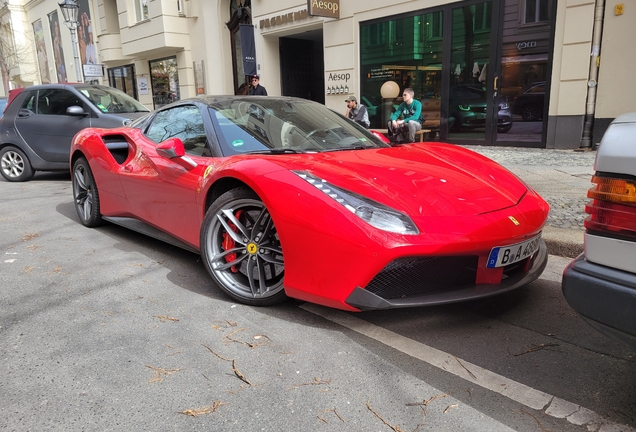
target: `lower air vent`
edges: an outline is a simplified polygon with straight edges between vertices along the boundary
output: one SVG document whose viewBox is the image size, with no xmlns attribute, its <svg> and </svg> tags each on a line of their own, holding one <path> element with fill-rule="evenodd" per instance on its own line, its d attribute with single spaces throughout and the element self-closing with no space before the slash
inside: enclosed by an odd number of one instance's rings
<svg viewBox="0 0 636 432">
<path fill-rule="evenodd" d="M 394 299 L 433 293 L 438 291 L 458 289 L 475 283 L 478 261 L 478 256 L 446 256 L 442 257 L 408 257 L 398 259 L 390 263 L 367 285 L 366 290 L 386 299 Z"/>
</svg>

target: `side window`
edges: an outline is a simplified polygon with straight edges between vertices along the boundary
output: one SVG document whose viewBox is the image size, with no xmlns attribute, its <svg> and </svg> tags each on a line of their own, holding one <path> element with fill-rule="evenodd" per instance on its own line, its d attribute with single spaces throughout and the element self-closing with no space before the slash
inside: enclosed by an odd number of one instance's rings
<svg viewBox="0 0 636 432">
<path fill-rule="evenodd" d="M 68 107 L 73 106 L 78 106 L 83 107 L 83 104 L 79 97 L 73 93 L 67 90 L 53 89 L 49 89 L 47 90 L 40 90 L 38 100 L 37 114 L 60 115 L 65 115 Z"/>
<path fill-rule="evenodd" d="M 145 135 L 150 139 L 156 143 L 160 143 L 170 138 L 176 137 L 181 139 L 188 154 L 203 156 L 210 154 L 207 148 L 207 138 L 202 116 L 200 111 L 196 106 L 188 105 L 160 111 L 153 119 L 146 131 Z"/>
<path fill-rule="evenodd" d="M 37 91 L 32 91 L 27 96 L 23 102 L 21 109 L 25 109 L 30 110 L 34 112 L 36 111 L 36 101 Z"/>
</svg>

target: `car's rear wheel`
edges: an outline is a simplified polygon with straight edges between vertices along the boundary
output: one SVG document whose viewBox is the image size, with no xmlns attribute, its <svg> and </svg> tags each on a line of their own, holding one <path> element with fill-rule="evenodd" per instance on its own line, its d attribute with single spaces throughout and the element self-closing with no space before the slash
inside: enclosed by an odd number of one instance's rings
<svg viewBox="0 0 636 432">
<path fill-rule="evenodd" d="M 275 304 L 286 299 L 284 288 L 284 264 L 282 248 L 271 216 L 267 208 L 254 192 L 246 188 L 238 188 L 229 191 L 222 195 L 211 205 L 206 214 L 201 231 L 201 252 L 204 264 L 218 287 L 236 301 L 249 305 L 264 306 Z"/>
<path fill-rule="evenodd" d="M 0 152 L 0 173 L 7 181 L 14 182 L 22 182 L 30 180 L 34 176 L 34 171 L 26 155 L 21 150 L 16 147 L 8 146 L 1 149 Z"/>
<path fill-rule="evenodd" d="M 524 121 L 538 121 L 542 116 L 542 110 L 540 106 L 535 104 L 526 104 L 523 108 L 521 114 Z"/>
<path fill-rule="evenodd" d="M 72 182 L 74 202 L 76 210 L 82 224 L 88 227 L 94 227 L 102 224 L 103 222 L 100 211 L 99 195 L 97 187 L 88 162 L 85 158 L 81 157 L 73 163 L 73 177 Z"/>
</svg>

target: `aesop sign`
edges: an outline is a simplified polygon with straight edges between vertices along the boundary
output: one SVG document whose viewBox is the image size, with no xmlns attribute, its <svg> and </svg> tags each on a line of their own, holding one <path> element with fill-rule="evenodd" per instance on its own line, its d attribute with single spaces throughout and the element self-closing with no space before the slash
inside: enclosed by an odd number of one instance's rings
<svg viewBox="0 0 636 432">
<path fill-rule="evenodd" d="M 339 18 L 339 0 L 308 0 L 308 10 L 310 16 L 320 16 L 332 18 Z"/>
</svg>

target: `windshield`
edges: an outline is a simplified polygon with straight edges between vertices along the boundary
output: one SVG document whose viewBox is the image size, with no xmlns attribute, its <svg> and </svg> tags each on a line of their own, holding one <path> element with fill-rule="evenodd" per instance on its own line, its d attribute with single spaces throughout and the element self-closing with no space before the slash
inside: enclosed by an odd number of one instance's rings
<svg viewBox="0 0 636 432">
<path fill-rule="evenodd" d="M 354 122 L 318 103 L 299 99 L 286 99 L 256 97 L 252 98 L 231 99 L 213 104 L 209 111 L 218 131 L 224 154 L 229 155 L 253 152 L 276 153 L 314 152 L 389 147 L 370 132 Z"/>
<path fill-rule="evenodd" d="M 88 86 L 77 88 L 86 98 L 102 112 L 107 113 L 123 113 L 150 112 L 145 106 L 125 93 L 115 88 L 103 86 Z"/>
</svg>

